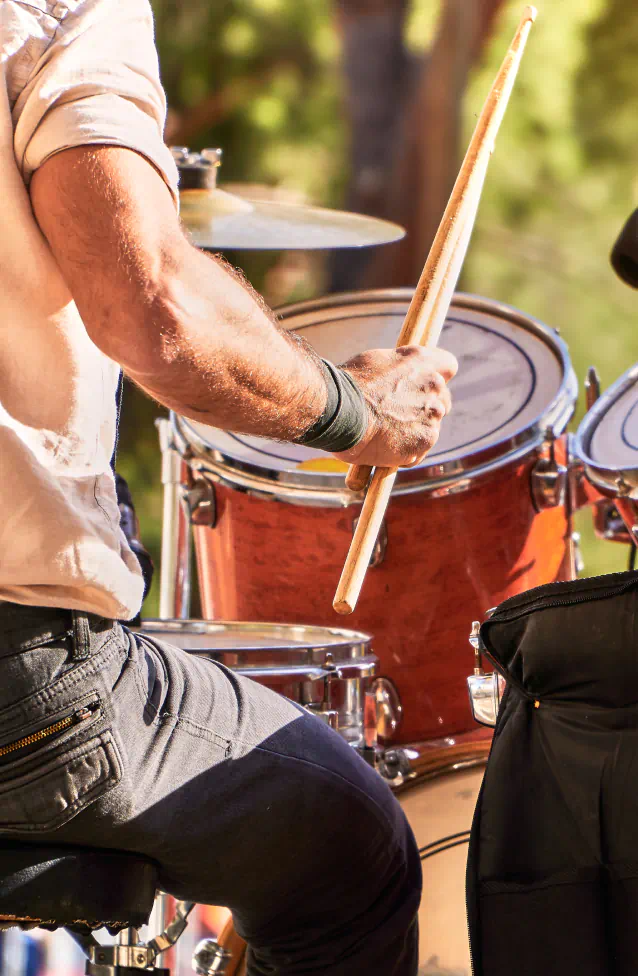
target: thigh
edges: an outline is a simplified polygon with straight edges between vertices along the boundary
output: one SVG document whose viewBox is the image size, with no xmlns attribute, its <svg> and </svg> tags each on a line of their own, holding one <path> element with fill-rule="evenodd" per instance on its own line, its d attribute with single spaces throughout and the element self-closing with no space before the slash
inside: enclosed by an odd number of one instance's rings
<svg viewBox="0 0 638 976">
<path fill-rule="evenodd" d="M 67 826 L 66 838 L 145 853 L 159 862 L 163 887 L 176 896 L 210 904 L 225 904 L 233 910 L 239 930 L 261 959 L 299 959 L 297 973 L 321 950 L 347 957 L 365 930 L 384 929 L 384 944 L 405 940 L 419 903 L 420 865 L 411 831 L 401 809 L 382 779 L 336 734 L 315 717 L 279 695 L 208 660 L 155 641 L 129 636 L 129 660 L 113 690 L 114 731 L 122 756 L 123 780 L 111 796 L 111 807 L 102 804 L 93 816 L 89 810 Z M 307 972 L 340 972 L 334 958 Z"/>
</svg>

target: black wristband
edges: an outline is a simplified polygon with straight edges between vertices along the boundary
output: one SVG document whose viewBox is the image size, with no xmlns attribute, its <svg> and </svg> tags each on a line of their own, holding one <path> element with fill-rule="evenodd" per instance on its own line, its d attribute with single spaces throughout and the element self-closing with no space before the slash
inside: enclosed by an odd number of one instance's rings
<svg viewBox="0 0 638 976">
<path fill-rule="evenodd" d="M 368 428 L 368 411 L 365 399 L 361 391 L 349 373 L 325 360 L 321 360 L 327 391 L 327 399 L 326 406 L 320 418 L 297 440 L 299 444 L 332 453 L 337 453 L 351 449 L 362 439 Z"/>
</svg>

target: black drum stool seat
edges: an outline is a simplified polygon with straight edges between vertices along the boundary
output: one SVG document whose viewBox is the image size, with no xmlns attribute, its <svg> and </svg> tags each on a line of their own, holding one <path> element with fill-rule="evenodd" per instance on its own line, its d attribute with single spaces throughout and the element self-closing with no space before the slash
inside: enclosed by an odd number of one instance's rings
<svg viewBox="0 0 638 976">
<path fill-rule="evenodd" d="M 158 867 L 153 861 L 140 855 L 89 848 L 39 845 L 3 840 L 0 844 L 0 929 L 16 926 L 24 929 L 38 927 L 52 930 L 61 927 L 85 933 L 105 926 L 112 934 L 126 928 L 137 928 L 148 922 L 158 885 Z"/>
</svg>

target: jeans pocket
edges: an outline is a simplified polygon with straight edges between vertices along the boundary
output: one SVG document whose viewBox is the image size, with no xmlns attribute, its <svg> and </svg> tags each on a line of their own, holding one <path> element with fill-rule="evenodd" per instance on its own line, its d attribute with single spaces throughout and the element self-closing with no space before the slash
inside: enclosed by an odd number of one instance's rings
<svg viewBox="0 0 638 976">
<path fill-rule="evenodd" d="M 121 780 L 122 768 L 118 749 L 110 731 L 106 730 L 79 744 L 67 743 L 51 757 L 36 763 L 31 755 L 30 762 L 18 761 L 0 769 L 0 831 L 26 833 L 50 831 L 60 827 L 101 797 Z"/>
</svg>

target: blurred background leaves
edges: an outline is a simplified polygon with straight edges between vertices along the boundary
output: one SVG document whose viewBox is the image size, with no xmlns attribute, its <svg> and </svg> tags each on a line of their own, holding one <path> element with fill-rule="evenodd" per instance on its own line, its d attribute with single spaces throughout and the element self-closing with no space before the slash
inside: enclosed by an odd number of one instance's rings
<svg viewBox="0 0 638 976">
<path fill-rule="evenodd" d="M 331 291 L 415 282 L 475 120 L 520 15 L 521 0 L 175 0 L 153 0 L 162 75 L 169 102 L 167 142 L 192 147 L 221 146 L 225 152 L 221 180 L 268 183 L 309 202 L 389 216 L 412 225 L 409 243 L 366 255 L 228 254 L 274 305 Z M 626 217 L 638 203 L 638 5 L 621 0 L 564 0 L 542 4 L 494 155 L 462 284 L 464 289 L 507 302 L 561 330 L 581 382 L 589 363 L 597 364 L 605 387 L 638 358 L 638 297 L 615 279 L 608 263 L 609 250 Z M 159 563 L 161 499 L 159 454 L 153 420 L 162 410 L 129 387 L 126 394 L 119 464 L 134 493 L 145 541 Z M 625 547 L 594 541 L 589 512 L 579 515 L 588 575 L 625 567 Z M 157 611 L 157 583 L 146 605 L 147 616 Z"/>
</svg>

